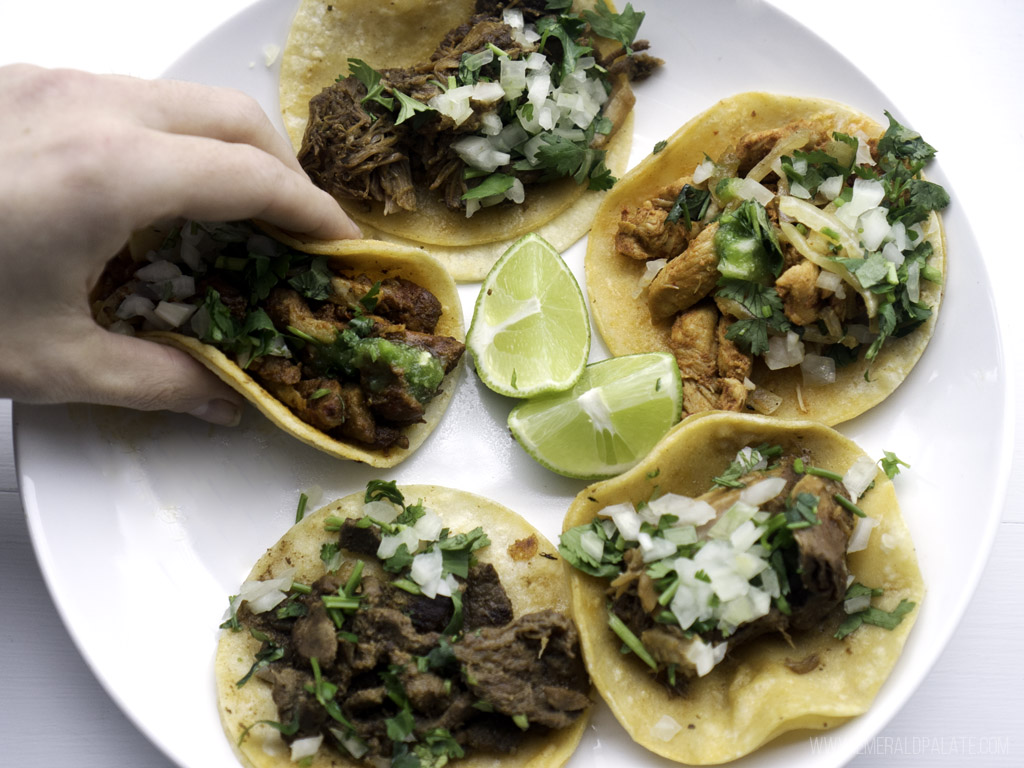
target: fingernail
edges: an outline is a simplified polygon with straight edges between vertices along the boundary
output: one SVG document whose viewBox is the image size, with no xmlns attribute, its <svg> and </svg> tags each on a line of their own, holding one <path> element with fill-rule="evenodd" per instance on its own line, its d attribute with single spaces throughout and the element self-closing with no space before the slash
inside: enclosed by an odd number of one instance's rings
<svg viewBox="0 0 1024 768">
<path fill-rule="evenodd" d="M 190 415 L 210 423 L 223 426 L 237 426 L 241 418 L 241 408 L 231 401 L 220 399 L 214 399 L 190 411 Z"/>
</svg>

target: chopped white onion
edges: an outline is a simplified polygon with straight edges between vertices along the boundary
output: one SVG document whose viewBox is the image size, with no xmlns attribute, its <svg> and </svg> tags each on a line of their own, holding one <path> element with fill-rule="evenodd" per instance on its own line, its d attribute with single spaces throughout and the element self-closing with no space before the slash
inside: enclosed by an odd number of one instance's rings
<svg viewBox="0 0 1024 768">
<path fill-rule="evenodd" d="M 663 742 L 669 742 L 682 730 L 682 726 L 674 719 L 668 715 L 662 715 L 660 719 L 651 727 L 651 736 Z"/>
<path fill-rule="evenodd" d="M 402 527 L 396 534 L 386 535 L 382 535 L 380 544 L 376 554 L 379 559 L 386 559 L 392 557 L 404 543 L 411 554 L 417 550 L 419 543 L 419 536 L 413 528 L 409 527 Z"/>
<path fill-rule="evenodd" d="M 745 178 L 740 181 L 737 187 L 737 192 L 740 197 L 744 199 L 751 199 L 755 200 L 765 206 L 774 199 L 775 193 L 770 190 L 761 183 L 750 178 Z"/>
<path fill-rule="evenodd" d="M 580 545 L 583 552 L 594 560 L 598 562 L 602 559 L 604 548 L 604 540 L 595 532 L 591 530 L 587 530 L 580 536 Z"/>
<path fill-rule="evenodd" d="M 877 206 L 866 211 L 857 218 L 857 229 L 861 236 L 861 242 L 866 251 L 873 252 L 880 248 L 885 238 L 889 236 L 891 228 L 887 219 L 888 210 L 882 206 Z"/>
<path fill-rule="evenodd" d="M 432 542 L 438 539 L 443 528 L 443 523 L 439 515 L 429 508 L 425 508 L 423 515 L 419 517 L 413 526 L 420 540 L 425 541 Z"/>
<path fill-rule="evenodd" d="M 675 554 L 677 548 L 675 544 L 661 536 L 655 537 L 645 532 L 639 532 L 637 538 L 639 546 L 643 555 L 643 559 L 645 563 L 653 562 Z"/>
<path fill-rule="evenodd" d="M 869 517 L 857 517 L 854 529 L 848 542 L 847 553 L 859 552 L 867 548 L 872 530 L 880 523 L 877 519 Z"/>
<path fill-rule="evenodd" d="M 394 521 L 401 512 L 401 509 L 391 502 L 384 499 L 376 499 L 363 504 L 362 512 L 364 516 L 368 516 L 374 520 L 385 523 L 390 523 Z"/>
<path fill-rule="evenodd" d="M 793 331 L 788 331 L 785 336 L 773 336 L 768 339 L 769 348 L 763 357 L 765 363 L 770 370 L 777 370 L 795 366 L 800 364 L 804 357 L 804 346 L 798 335 Z"/>
<path fill-rule="evenodd" d="M 715 165 L 713 161 L 707 158 L 696 167 L 692 175 L 692 180 L 693 184 L 699 184 L 711 177 L 715 169 Z"/>
<path fill-rule="evenodd" d="M 741 501 L 754 506 L 759 506 L 778 496 L 785 487 L 786 483 L 785 479 L 780 477 L 769 477 L 761 480 L 749 485 L 742 490 L 739 497 Z"/>
<path fill-rule="evenodd" d="M 162 321 L 166 323 L 172 328 L 178 328 L 184 323 L 193 315 L 197 308 L 195 305 L 188 304 L 184 303 L 161 301 L 155 307 L 153 314 Z"/>
<path fill-rule="evenodd" d="M 804 357 L 800 364 L 803 382 L 806 385 L 812 387 L 829 385 L 834 383 L 836 379 L 836 370 L 834 358 L 808 353 Z"/>
<path fill-rule="evenodd" d="M 864 493 L 874 480 L 877 473 L 875 462 L 868 456 L 861 454 L 844 474 L 842 481 L 851 498 L 855 501 Z"/>
<path fill-rule="evenodd" d="M 920 262 L 915 260 L 910 263 L 907 268 L 907 284 L 908 297 L 911 301 L 916 302 L 920 300 Z"/>
<path fill-rule="evenodd" d="M 182 275 L 180 267 L 176 264 L 170 261 L 164 260 L 158 260 L 140 268 L 135 272 L 135 276 L 144 281 L 150 283 L 165 282 Z"/>
<path fill-rule="evenodd" d="M 815 283 L 816 287 L 832 292 L 839 298 L 845 298 L 845 293 L 842 279 L 838 273 L 820 269 Z"/>
<path fill-rule="evenodd" d="M 870 607 L 871 599 L 871 594 L 864 594 L 844 600 L 844 611 L 848 614 L 853 614 L 865 610 Z"/>
<path fill-rule="evenodd" d="M 780 407 L 783 401 L 782 397 L 771 391 L 763 387 L 758 386 L 748 394 L 747 401 L 756 412 L 766 415 L 771 415 Z"/>
<path fill-rule="evenodd" d="M 826 179 L 819 185 L 818 190 L 821 195 L 830 201 L 834 200 L 842 191 L 844 179 L 840 174 Z"/>
<path fill-rule="evenodd" d="M 625 540 L 630 541 L 636 541 L 640 530 L 642 520 L 630 504 L 624 503 L 620 503 L 604 509 L 603 513 L 611 517 L 619 531 Z"/>
<path fill-rule="evenodd" d="M 885 197 L 884 188 L 879 180 L 856 178 L 853 183 L 851 199 L 836 210 L 836 217 L 850 228 L 854 228 L 859 217 L 868 210 L 879 206 Z"/>
<path fill-rule="evenodd" d="M 323 733 L 312 736 L 296 739 L 290 744 L 290 758 L 292 762 L 297 762 L 311 756 L 315 755 L 322 743 L 323 739 Z"/>
<path fill-rule="evenodd" d="M 410 578 L 419 585 L 423 594 L 432 599 L 437 596 L 442 583 L 442 574 L 443 558 L 440 549 L 435 547 L 428 551 L 418 554 L 413 558 L 409 573 Z"/>
<path fill-rule="evenodd" d="M 283 572 L 280 577 L 264 580 L 249 580 L 242 584 L 236 599 L 236 605 L 243 601 L 247 603 L 250 611 L 254 613 L 262 613 L 275 607 L 285 599 L 287 591 L 291 588 L 295 572 L 293 567 Z"/>
<path fill-rule="evenodd" d="M 714 508 L 708 502 L 672 493 L 667 493 L 662 496 L 651 500 L 647 506 L 654 514 L 656 523 L 661 516 L 668 514 L 676 516 L 678 525 L 702 525 L 714 519 L 717 514 Z"/>
<path fill-rule="evenodd" d="M 497 168 L 510 162 L 510 153 L 497 151 L 486 137 L 478 136 L 467 136 L 452 143 L 452 147 L 462 160 L 471 167 L 487 172 L 494 172 Z"/>
</svg>

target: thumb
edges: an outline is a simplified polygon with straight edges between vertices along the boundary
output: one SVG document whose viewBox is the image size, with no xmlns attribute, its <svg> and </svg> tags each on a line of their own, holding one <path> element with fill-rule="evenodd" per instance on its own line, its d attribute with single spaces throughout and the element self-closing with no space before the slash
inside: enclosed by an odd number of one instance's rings
<svg viewBox="0 0 1024 768">
<path fill-rule="evenodd" d="M 65 400 L 120 406 L 140 410 L 166 410 L 190 414 L 210 423 L 232 426 L 238 423 L 244 401 L 242 397 L 203 365 L 181 350 L 159 343 L 111 332 L 94 325 L 75 341 L 73 348 L 65 358 L 59 390 Z"/>
</svg>

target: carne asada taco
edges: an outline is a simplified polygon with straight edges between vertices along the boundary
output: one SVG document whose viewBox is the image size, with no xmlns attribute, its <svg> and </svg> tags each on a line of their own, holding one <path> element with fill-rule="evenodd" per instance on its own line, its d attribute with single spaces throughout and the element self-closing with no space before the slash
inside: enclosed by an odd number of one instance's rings
<svg viewBox="0 0 1024 768">
<path fill-rule="evenodd" d="M 221 721 L 243 764 L 252 768 L 283 768 L 308 755 L 310 768 L 368 765 L 430 765 L 543 767 L 563 765 L 575 749 L 589 718 L 590 684 L 580 651 L 577 630 L 568 614 L 569 598 L 564 566 L 551 544 L 518 514 L 487 499 L 458 490 L 422 485 L 397 487 L 393 482 L 371 481 L 365 491 L 334 502 L 296 524 L 257 563 L 232 604 L 217 650 L 215 666 Z"/>
<path fill-rule="evenodd" d="M 640 465 L 619 477 L 595 484 L 580 493 L 566 515 L 559 549 L 570 564 L 573 610 L 593 683 L 632 738 L 651 751 L 687 764 L 712 764 L 737 759 L 789 730 L 831 728 L 866 711 L 899 657 L 924 591 L 911 538 L 900 513 L 890 476 L 901 462 L 887 453 L 882 470 L 852 442 L 819 422 L 771 419 L 765 416 L 717 412 L 693 415 L 676 427 Z"/>
<path fill-rule="evenodd" d="M 276 231 L 273 237 L 249 223 L 212 224 L 188 221 L 142 232 L 107 268 L 93 294 L 93 311 L 98 323 L 115 331 L 132 333 L 185 350 L 244 396 L 277 426 L 312 446 L 338 457 L 382 467 L 394 466 L 411 454 L 438 424 L 452 396 L 465 347 L 461 304 L 453 281 L 440 264 L 421 251 L 378 241 L 301 242 Z"/>
<path fill-rule="evenodd" d="M 660 62 L 640 52 L 647 43 L 633 40 L 643 16 L 628 6 L 621 16 L 594 0 L 560 11 L 547 9 L 547 0 L 401 0 L 382 4 L 373 0 L 303 0 L 292 22 L 282 58 L 280 99 L 285 127 L 304 167 L 316 184 L 333 194 L 369 236 L 429 248 L 458 280 L 480 280 L 513 240 L 535 230 L 562 251 L 587 231 L 601 195 L 625 169 L 631 141 L 633 95 L 628 81 L 646 76 Z"/>
<path fill-rule="evenodd" d="M 676 354 L 686 388 L 685 413 L 714 409 L 755 411 L 783 418 L 811 418 L 832 425 L 855 417 L 889 396 L 913 368 L 933 334 L 944 285 L 945 243 L 938 211 L 950 202 L 945 190 L 919 176 L 935 149 L 890 117 L 885 131 L 871 118 L 833 101 L 747 92 L 722 101 L 678 129 L 661 151 L 644 159 L 605 197 L 589 237 L 585 268 L 597 329 L 614 355 L 664 349 Z"/>
</svg>

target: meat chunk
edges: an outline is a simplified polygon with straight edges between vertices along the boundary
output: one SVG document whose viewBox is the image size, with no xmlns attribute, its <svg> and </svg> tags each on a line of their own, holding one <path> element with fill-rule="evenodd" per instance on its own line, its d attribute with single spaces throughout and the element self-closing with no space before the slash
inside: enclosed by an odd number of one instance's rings
<svg viewBox="0 0 1024 768">
<path fill-rule="evenodd" d="M 775 284 L 776 290 L 782 300 L 786 317 L 794 324 L 804 326 L 813 324 L 819 319 L 823 301 L 823 294 L 816 284 L 820 270 L 818 266 L 806 259 L 785 270 L 777 279 Z"/>
<path fill-rule="evenodd" d="M 549 610 L 525 615 L 502 628 L 486 627 L 467 635 L 454 649 L 457 660 L 465 667 L 471 690 L 482 699 L 491 703 L 496 711 L 512 716 L 523 715 L 531 723 L 556 728 L 569 726 L 589 704 L 589 679 L 584 668 L 575 626 L 565 615 Z"/>
<path fill-rule="evenodd" d="M 464 627 L 468 630 L 486 626 L 502 626 L 510 622 L 513 617 L 512 605 L 502 585 L 497 572 L 490 563 L 473 565 L 470 569 L 466 588 L 463 595 L 463 607 Z"/>
<path fill-rule="evenodd" d="M 717 331 L 718 348 L 717 361 L 717 372 L 722 377 L 742 381 L 750 376 L 753 365 L 753 356 L 739 349 L 735 342 L 727 338 L 727 334 L 731 321 L 723 316 L 719 319 Z"/>
<path fill-rule="evenodd" d="M 648 302 L 652 316 L 657 319 L 667 318 L 688 309 L 706 296 L 715 286 L 720 276 L 718 269 L 718 257 L 714 243 L 715 234 L 719 230 L 716 222 L 702 230 L 681 254 L 670 261 L 657 275 L 648 288 Z"/>
<path fill-rule="evenodd" d="M 333 665 L 338 649 L 338 643 L 335 624 L 328 615 L 322 601 L 317 600 L 311 604 L 307 614 L 297 619 L 292 630 L 292 644 L 298 654 L 305 659 L 317 658 L 323 666 L 328 667 Z"/>
<path fill-rule="evenodd" d="M 615 239 L 616 252 L 634 259 L 643 260 L 662 258 L 673 259 L 685 250 L 691 236 L 683 221 L 668 222 L 667 217 L 679 193 L 687 179 L 681 179 L 660 191 L 633 210 L 626 208 L 622 210 Z"/>
<path fill-rule="evenodd" d="M 670 334 L 669 346 L 675 356 L 683 379 L 688 379 L 710 386 L 718 371 L 718 353 L 717 342 L 718 312 L 713 305 L 704 303 L 680 314 L 673 323 Z"/>
</svg>

